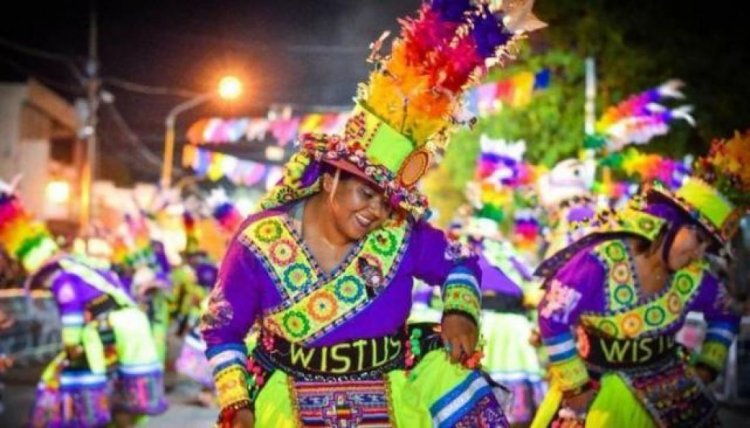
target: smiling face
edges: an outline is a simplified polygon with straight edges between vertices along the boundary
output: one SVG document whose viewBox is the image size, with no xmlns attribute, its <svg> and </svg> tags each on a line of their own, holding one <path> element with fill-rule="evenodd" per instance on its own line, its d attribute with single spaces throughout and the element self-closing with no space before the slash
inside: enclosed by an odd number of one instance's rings
<svg viewBox="0 0 750 428">
<path fill-rule="evenodd" d="M 342 173 L 337 183 L 333 175 L 326 173 L 323 177 L 323 189 L 325 193 L 336 229 L 343 235 L 353 241 L 359 240 L 372 231 L 380 227 L 383 223 L 392 214 L 392 208 L 382 191 L 359 177 Z"/>
<path fill-rule="evenodd" d="M 668 264 L 670 269 L 674 271 L 684 268 L 694 261 L 699 260 L 703 258 L 708 247 L 711 243 L 711 239 L 707 232 L 698 225 L 690 224 L 683 226 L 679 229 L 669 250 L 668 257 Z"/>
</svg>

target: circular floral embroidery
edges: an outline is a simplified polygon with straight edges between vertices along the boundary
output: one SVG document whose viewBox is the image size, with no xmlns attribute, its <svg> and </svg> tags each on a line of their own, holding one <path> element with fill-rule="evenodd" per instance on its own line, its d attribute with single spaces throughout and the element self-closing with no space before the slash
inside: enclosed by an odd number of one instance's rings
<svg viewBox="0 0 750 428">
<path fill-rule="evenodd" d="M 339 300 L 348 303 L 355 303 L 361 298 L 364 293 L 364 285 L 360 279 L 353 275 L 345 275 L 336 282 L 334 289 L 334 293 Z"/>
<path fill-rule="evenodd" d="M 686 295 L 693 289 L 694 282 L 691 276 L 683 273 L 678 275 L 675 279 L 675 284 L 677 289 L 681 294 Z"/>
<path fill-rule="evenodd" d="M 628 264 L 624 262 L 617 262 L 612 268 L 612 277 L 617 283 L 624 284 L 630 282 L 630 270 Z"/>
<path fill-rule="evenodd" d="M 289 311 L 282 317 L 282 324 L 285 331 L 291 336 L 295 338 L 300 338 L 305 336 L 310 331 L 310 322 L 306 315 L 299 311 Z"/>
<path fill-rule="evenodd" d="M 390 230 L 382 229 L 373 233 L 373 237 L 369 240 L 371 248 L 377 253 L 384 256 L 391 256 L 396 251 L 397 243 L 395 235 Z"/>
<path fill-rule="evenodd" d="M 666 313 L 663 307 L 657 306 L 652 306 L 646 310 L 645 319 L 646 323 L 650 326 L 658 326 L 662 324 L 666 316 Z"/>
<path fill-rule="evenodd" d="M 297 248 L 295 243 L 288 239 L 282 239 L 274 242 L 269 249 L 270 257 L 274 263 L 280 266 L 285 266 L 293 262 L 297 256 Z"/>
<path fill-rule="evenodd" d="M 290 266 L 284 271 L 282 280 L 285 288 L 294 292 L 300 291 L 302 289 L 312 281 L 312 270 L 304 264 L 300 263 L 297 263 Z"/>
<path fill-rule="evenodd" d="M 321 291 L 311 296 L 307 306 L 310 317 L 317 321 L 322 323 L 331 320 L 337 312 L 338 308 L 338 303 L 334 295 L 327 291 Z"/>
<path fill-rule="evenodd" d="M 616 337 L 619 331 L 617 325 L 613 321 L 606 319 L 599 321 L 597 329 L 609 336 Z"/>
<path fill-rule="evenodd" d="M 653 219 L 647 218 L 642 218 L 640 219 L 639 219 L 637 224 L 640 229 L 646 232 L 650 232 L 653 231 L 656 226 L 656 224 Z"/>
<path fill-rule="evenodd" d="M 621 305 L 625 305 L 629 304 L 633 301 L 634 297 L 634 293 L 631 287 L 627 285 L 621 285 L 616 287 L 614 295 L 615 300 Z"/>
<path fill-rule="evenodd" d="M 621 327 L 625 335 L 629 337 L 635 337 L 640 333 L 643 326 L 643 322 L 640 315 L 636 313 L 632 313 L 623 317 L 621 324 Z"/>
<path fill-rule="evenodd" d="M 667 296 L 667 308 L 671 314 L 679 314 L 682 308 L 682 303 L 679 297 L 676 293 L 672 292 Z"/>
<path fill-rule="evenodd" d="M 282 232 L 282 228 L 278 219 L 267 219 L 262 221 L 256 226 L 254 235 L 256 239 L 264 243 L 270 243 L 280 238 Z"/>
<path fill-rule="evenodd" d="M 624 249 L 622 245 L 618 243 L 612 243 L 606 247 L 605 252 L 610 259 L 615 262 L 623 261 L 626 255 Z"/>
</svg>

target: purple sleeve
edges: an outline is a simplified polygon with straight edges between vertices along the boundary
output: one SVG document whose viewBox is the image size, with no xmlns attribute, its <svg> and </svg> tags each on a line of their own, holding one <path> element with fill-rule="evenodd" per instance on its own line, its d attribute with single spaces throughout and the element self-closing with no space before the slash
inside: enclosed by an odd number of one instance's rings
<svg viewBox="0 0 750 428">
<path fill-rule="evenodd" d="M 732 309 L 733 303 L 724 285 L 713 275 L 706 271 L 701 284 L 701 290 L 696 302 L 695 309 L 703 313 L 707 325 L 706 336 L 697 360 L 707 365 L 718 372 L 723 368 L 727 353 L 739 329 L 740 315 Z"/>
<path fill-rule="evenodd" d="M 430 225 L 426 222 L 419 222 L 414 226 L 412 238 L 408 250 L 413 252 L 416 256 L 414 260 L 414 276 L 431 285 L 441 285 L 444 304 L 444 313 L 457 312 L 468 316 L 478 324 L 481 305 L 480 289 L 481 273 L 476 256 L 458 242 L 449 240 L 444 232 Z"/>
<path fill-rule="evenodd" d="M 257 277 L 263 274 L 258 267 L 257 258 L 236 238 L 231 242 L 220 268 L 216 285 L 210 294 L 208 307 L 202 318 L 201 330 L 203 337 L 207 344 L 209 354 L 212 347 L 230 344 L 236 344 L 244 346 L 244 339 L 256 318 L 261 314 L 261 280 Z"/>
<path fill-rule="evenodd" d="M 232 240 L 220 268 L 217 283 L 210 294 L 208 306 L 201 319 L 201 333 L 207 345 L 206 353 L 214 378 L 219 406 L 223 409 L 239 403 L 247 403 L 250 399 L 247 387 L 247 350 L 244 340 L 254 322 L 261 312 L 262 290 L 261 284 L 265 280 L 259 276 L 265 274 L 255 257 L 240 241 L 240 235 L 236 235 Z"/>
<path fill-rule="evenodd" d="M 475 278 L 480 278 L 481 275 L 476 256 L 470 253 L 468 249 L 462 246 L 458 242 L 449 240 L 443 231 L 434 227 L 426 222 L 422 221 L 415 224 L 409 250 L 416 254 L 414 266 L 414 275 L 430 285 L 444 285 L 448 276 L 458 266 L 462 266 L 470 271 Z"/>
<path fill-rule="evenodd" d="M 603 302 L 603 298 L 601 291 L 604 287 L 606 272 L 595 256 L 584 250 L 570 260 L 552 277 L 545 281 L 545 294 L 538 308 L 540 331 L 543 338 L 555 336 L 564 333 L 569 333 L 571 328 L 577 325 L 580 314 L 587 310 L 595 310 L 598 302 Z"/>
<path fill-rule="evenodd" d="M 54 296 L 59 308 L 61 316 L 72 313 L 83 313 L 85 307 L 85 303 L 79 289 L 80 287 L 80 281 L 78 277 L 64 272 L 58 272 L 55 276 L 52 282 L 50 290 Z"/>
<path fill-rule="evenodd" d="M 599 261 L 587 250 L 583 250 L 566 263 L 557 273 L 545 281 L 545 294 L 538 308 L 540 332 L 544 344 L 549 356 L 550 364 L 549 370 L 550 376 L 562 391 L 572 390 L 586 384 L 590 378 L 582 360 L 578 355 L 572 330 L 578 323 L 581 313 L 594 309 L 603 302 L 602 294 L 605 272 Z"/>
<path fill-rule="evenodd" d="M 62 271 L 58 271 L 52 281 L 50 289 L 58 306 L 60 312 L 62 341 L 65 346 L 73 346 L 78 345 L 81 341 L 82 330 L 85 323 L 84 313 L 85 305 L 84 297 L 81 292 L 80 278 Z"/>
</svg>

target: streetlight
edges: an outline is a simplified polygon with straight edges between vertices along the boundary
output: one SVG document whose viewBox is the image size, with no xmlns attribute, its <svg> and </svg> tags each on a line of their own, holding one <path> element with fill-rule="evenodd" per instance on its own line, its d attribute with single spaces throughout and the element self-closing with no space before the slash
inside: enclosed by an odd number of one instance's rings
<svg viewBox="0 0 750 428">
<path fill-rule="evenodd" d="M 167 189 L 171 186 L 173 155 L 174 157 L 175 129 L 175 124 L 176 116 L 180 113 L 195 107 L 216 97 L 228 100 L 236 99 L 242 92 L 242 84 L 239 79 L 233 76 L 225 76 L 220 80 L 217 92 L 210 92 L 199 95 L 178 105 L 171 109 L 166 118 L 165 123 L 165 150 L 162 171 L 161 184 L 163 189 Z"/>
</svg>

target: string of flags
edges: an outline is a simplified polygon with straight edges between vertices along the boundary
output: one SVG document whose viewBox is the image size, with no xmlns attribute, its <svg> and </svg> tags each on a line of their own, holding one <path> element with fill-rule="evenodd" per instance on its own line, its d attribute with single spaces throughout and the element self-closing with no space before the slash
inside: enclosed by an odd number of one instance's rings
<svg viewBox="0 0 750 428">
<path fill-rule="evenodd" d="M 213 182 L 225 178 L 237 185 L 252 186 L 264 183 L 266 189 L 270 188 L 281 178 L 282 168 L 275 165 L 267 165 L 263 163 L 240 159 L 234 156 L 200 148 L 192 145 L 187 145 L 183 148 L 182 159 L 183 167 L 188 167 L 195 171 L 197 176 L 207 178 Z"/>
<path fill-rule="evenodd" d="M 226 119 L 222 118 L 208 118 L 197 121 L 187 130 L 187 141 L 192 144 L 214 144 L 265 141 L 271 140 L 273 144 L 284 147 L 297 140 L 300 135 L 307 133 L 316 133 L 337 134 L 342 131 L 350 113 L 344 112 L 314 113 L 297 116 L 270 119 L 263 117 L 247 117 Z M 520 72 L 505 80 L 483 84 L 468 92 L 466 96 L 466 109 L 470 115 L 480 117 L 497 113 L 505 105 L 513 107 L 522 107 L 529 104 L 535 91 L 547 88 L 550 83 L 550 69 L 543 69 L 538 72 Z"/>
</svg>

